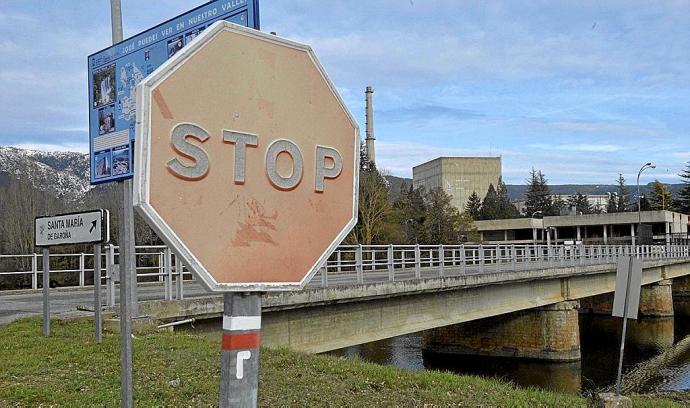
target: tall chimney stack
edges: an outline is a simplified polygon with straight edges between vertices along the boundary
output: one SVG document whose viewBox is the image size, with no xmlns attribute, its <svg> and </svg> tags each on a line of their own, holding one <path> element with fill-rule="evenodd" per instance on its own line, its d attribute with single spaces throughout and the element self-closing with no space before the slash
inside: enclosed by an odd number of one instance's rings
<svg viewBox="0 0 690 408">
<path fill-rule="evenodd" d="M 374 132 L 373 113 L 373 109 L 372 98 L 373 90 L 372 86 L 367 86 L 365 91 L 366 109 L 366 139 L 365 139 L 367 154 L 369 162 L 375 163 L 375 139 Z"/>
</svg>

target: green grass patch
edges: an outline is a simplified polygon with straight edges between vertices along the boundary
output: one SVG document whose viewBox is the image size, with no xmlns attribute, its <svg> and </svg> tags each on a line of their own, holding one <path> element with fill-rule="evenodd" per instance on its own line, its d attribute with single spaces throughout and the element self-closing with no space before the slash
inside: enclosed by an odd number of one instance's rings
<svg viewBox="0 0 690 408">
<path fill-rule="evenodd" d="M 588 401 L 578 396 L 517 387 L 499 381 L 432 371 L 415 372 L 367 363 L 358 359 L 300 354 L 286 350 L 262 349 L 260 379 L 260 406 L 364 407 L 379 406 L 438 406 L 563 407 L 586 406 Z M 85 319 L 53 320 L 51 338 L 41 337 L 41 319 L 32 318 L 18 321 L 0 329 L 0 406 L 64 406 L 68 407 L 119 406 L 119 336 L 104 333 L 102 345 L 93 344 L 93 322 Z M 134 338 L 133 342 L 134 356 L 134 395 L 137 406 L 217 406 L 220 352 L 219 342 L 194 334 L 161 332 Z M 635 407 L 681 406 L 672 402 L 636 397 Z"/>
</svg>

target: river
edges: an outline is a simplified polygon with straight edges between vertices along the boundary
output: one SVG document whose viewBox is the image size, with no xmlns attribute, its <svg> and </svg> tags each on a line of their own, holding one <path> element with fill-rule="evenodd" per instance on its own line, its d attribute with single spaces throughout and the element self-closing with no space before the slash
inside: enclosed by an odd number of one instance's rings
<svg viewBox="0 0 690 408">
<path fill-rule="evenodd" d="M 533 386 L 549 390 L 572 393 L 585 393 L 602 389 L 615 383 L 620 343 L 621 319 L 608 316 L 580 314 L 581 361 L 572 363 L 553 363 L 507 358 L 477 357 L 445 355 L 426 352 L 422 349 L 422 334 L 417 333 L 340 349 L 327 353 L 339 356 L 357 356 L 367 361 L 414 370 L 445 370 L 458 373 L 497 378 L 523 386 Z M 624 392 L 646 393 L 664 391 L 690 391 L 690 317 L 676 317 L 659 319 L 643 319 L 629 322 L 624 363 Z"/>
</svg>

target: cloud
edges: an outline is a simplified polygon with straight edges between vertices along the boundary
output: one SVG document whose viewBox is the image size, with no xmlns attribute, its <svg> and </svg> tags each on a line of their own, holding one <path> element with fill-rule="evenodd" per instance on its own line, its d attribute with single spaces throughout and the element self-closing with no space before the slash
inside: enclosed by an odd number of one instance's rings
<svg viewBox="0 0 690 408">
<path fill-rule="evenodd" d="M 575 144 L 555 144 L 538 143 L 534 144 L 531 144 L 527 147 L 538 149 L 552 151 L 561 151 L 584 152 L 594 152 L 609 153 L 624 150 L 624 147 L 610 144 L 589 144 L 585 143 Z"/>
<path fill-rule="evenodd" d="M 482 118 L 485 115 L 471 110 L 439 105 L 430 105 L 421 105 L 402 107 L 385 110 L 378 110 L 375 112 L 377 117 L 385 121 L 392 122 L 427 121 L 439 118 L 457 120 L 465 120 Z"/>
</svg>

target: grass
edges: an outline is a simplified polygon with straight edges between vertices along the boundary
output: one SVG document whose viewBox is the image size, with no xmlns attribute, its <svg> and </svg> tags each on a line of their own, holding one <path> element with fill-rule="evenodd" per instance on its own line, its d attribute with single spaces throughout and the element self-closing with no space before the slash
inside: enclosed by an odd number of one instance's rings
<svg viewBox="0 0 690 408">
<path fill-rule="evenodd" d="M 432 371 L 415 372 L 367 363 L 357 359 L 307 355 L 280 349 L 261 349 L 260 406 L 312 406 L 317 407 L 358 406 L 439 406 L 562 407 L 587 406 L 587 400 L 578 396 L 517 387 L 499 381 Z M 68 407 L 119 406 L 119 339 L 117 335 L 105 334 L 101 345 L 93 344 L 92 321 L 85 319 L 53 320 L 51 338 L 41 337 L 41 319 L 32 318 L 18 321 L 0 329 L 0 406 L 63 406 Z M 134 338 L 134 393 L 137 406 L 216 406 L 217 402 L 219 375 L 219 343 L 201 336 L 185 333 L 162 332 Z M 670 407 L 681 406 L 672 402 L 636 396 L 635 407 Z"/>
</svg>

